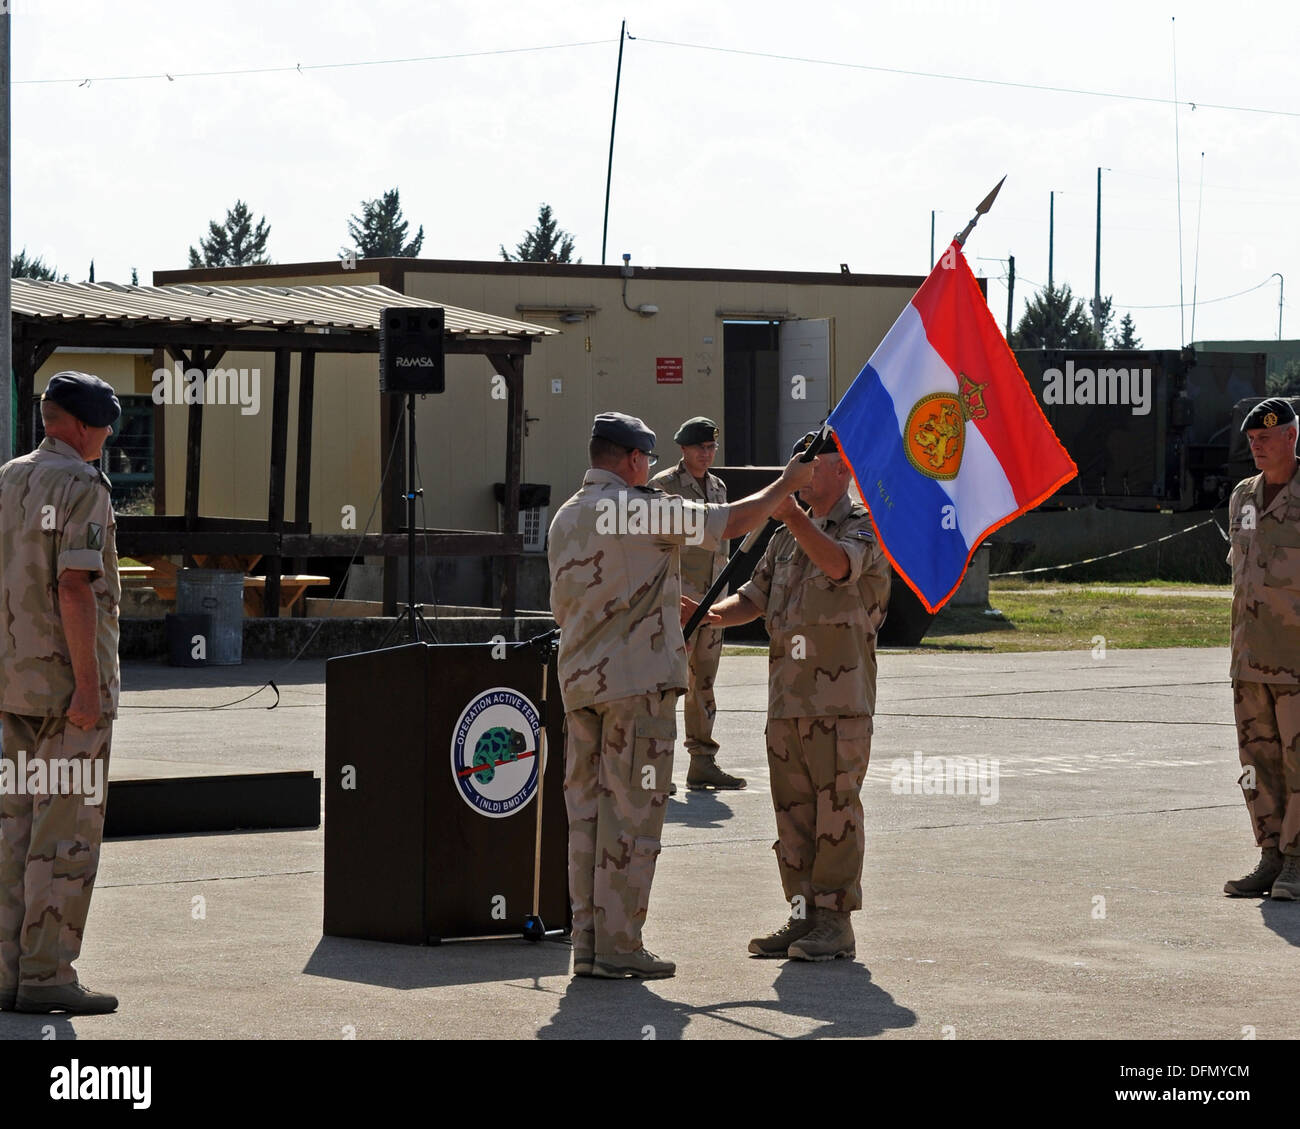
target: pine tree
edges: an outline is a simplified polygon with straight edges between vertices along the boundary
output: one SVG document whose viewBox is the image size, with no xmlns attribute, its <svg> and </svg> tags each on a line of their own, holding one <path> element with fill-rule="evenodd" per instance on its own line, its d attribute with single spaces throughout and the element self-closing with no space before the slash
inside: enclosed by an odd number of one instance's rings
<svg viewBox="0 0 1300 1129">
<path fill-rule="evenodd" d="M 348 225 L 349 234 L 356 248 L 355 254 L 361 258 L 388 257 L 418 257 L 424 238 L 422 224 L 412 240 L 405 242 L 409 225 L 402 215 L 398 188 L 394 187 L 377 199 L 361 202 L 361 216 L 352 216 Z"/>
<path fill-rule="evenodd" d="M 68 281 L 68 274 L 59 277 L 55 268 L 47 266 L 39 256 L 28 258 L 24 248 L 12 256 L 11 267 L 11 278 L 26 278 L 38 280 L 64 282 Z"/>
<path fill-rule="evenodd" d="M 1134 323 L 1130 313 L 1126 313 L 1120 323 L 1120 330 L 1113 338 L 1113 347 L 1117 349 L 1139 349 L 1143 346 L 1141 340 L 1136 336 Z"/>
<path fill-rule="evenodd" d="M 264 265 L 270 262 L 265 252 L 270 229 L 263 216 L 253 227 L 251 211 L 242 200 L 237 200 L 233 208 L 228 211 L 223 225 L 210 220 L 208 238 L 200 240 L 202 256 L 192 245 L 189 249 L 189 264 L 190 268 L 231 266 Z"/>
<path fill-rule="evenodd" d="M 88 282 L 93 284 L 95 281 L 95 277 L 94 262 L 92 258 L 90 264 Z"/>
<path fill-rule="evenodd" d="M 138 278 L 138 273 L 136 267 L 131 267 L 131 285 L 135 286 L 139 285 Z"/>
<path fill-rule="evenodd" d="M 573 259 L 574 242 L 573 237 L 563 230 L 559 230 L 549 205 L 544 203 L 540 205 L 537 226 L 525 234 L 524 239 L 517 245 L 515 254 L 507 252 L 502 244 L 499 250 L 504 261 L 530 262 L 581 263 L 581 259 Z"/>
<path fill-rule="evenodd" d="M 1012 335 L 1012 348 L 1061 348 L 1094 349 L 1102 347 L 1102 341 L 1098 339 L 1091 317 L 1084 311 L 1083 300 L 1075 298 L 1068 284 L 1049 286 L 1039 291 L 1026 305 L 1026 310 Z"/>
</svg>

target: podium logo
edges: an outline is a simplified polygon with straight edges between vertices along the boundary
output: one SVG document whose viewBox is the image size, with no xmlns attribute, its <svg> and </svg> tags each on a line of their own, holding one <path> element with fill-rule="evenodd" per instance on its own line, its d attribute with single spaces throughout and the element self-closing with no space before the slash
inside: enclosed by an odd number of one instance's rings
<svg viewBox="0 0 1300 1129">
<path fill-rule="evenodd" d="M 528 804 L 536 792 L 539 778 L 538 752 L 540 732 L 540 717 L 537 709 L 527 697 L 510 688 L 497 687 L 479 693 L 466 705 L 454 729 L 451 750 L 452 773 L 462 798 L 479 813 L 490 818 L 503 818 L 514 814 Z"/>
</svg>

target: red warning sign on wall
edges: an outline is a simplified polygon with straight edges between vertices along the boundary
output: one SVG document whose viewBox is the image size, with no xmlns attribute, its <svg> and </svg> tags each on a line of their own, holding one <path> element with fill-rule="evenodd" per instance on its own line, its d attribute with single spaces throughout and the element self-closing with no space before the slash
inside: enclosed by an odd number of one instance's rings
<svg viewBox="0 0 1300 1129">
<path fill-rule="evenodd" d="M 656 362 L 656 384 L 683 384 L 683 357 L 657 357 Z"/>
</svg>

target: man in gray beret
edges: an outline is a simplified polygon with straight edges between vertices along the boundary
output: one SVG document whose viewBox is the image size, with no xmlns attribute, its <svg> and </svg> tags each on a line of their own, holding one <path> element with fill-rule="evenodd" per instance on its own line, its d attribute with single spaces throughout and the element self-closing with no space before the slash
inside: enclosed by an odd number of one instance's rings
<svg viewBox="0 0 1300 1129">
<path fill-rule="evenodd" d="M 1242 427 L 1259 473 L 1237 485 L 1229 501 L 1233 596 L 1231 638 L 1231 671 L 1244 796 L 1261 859 L 1252 873 L 1224 885 L 1226 895 L 1300 899 L 1300 480 L 1297 476 L 1297 415 L 1289 400 L 1269 397 L 1249 411 Z"/>
<path fill-rule="evenodd" d="M 693 605 L 681 596 L 680 553 L 687 544 L 713 551 L 725 540 L 761 525 L 781 501 L 811 479 L 811 464 L 792 460 L 779 479 L 760 492 L 732 505 L 703 504 L 675 497 L 647 486 L 657 436 L 638 418 L 612 412 L 596 416 L 589 444 L 590 467 L 579 490 L 559 508 L 550 526 L 548 549 L 552 611 L 561 630 L 557 671 L 565 714 L 565 794 L 569 828 L 569 874 L 575 975 L 614 979 L 672 977 L 676 966 L 646 950 L 642 938 L 672 775 L 676 697 L 688 684 L 688 664 L 681 619 Z"/>
<path fill-rule="evenodd" d="M 721 628 L 701 623 L 688 642 L 689 685 L 684 703 L 685 747 L 690 757 L 686 786 L 691 789 L 744 789 L 747 781 L 724 772 L 715 761 L 720 746 L 713 738 L 716 709 L 714 685 L 722 651 L 723 635 Z M 685 421 L 673 436 L 683 455 L 679 463 L 655 476 L 649 484 L 670 494 L 706 504 L 723 504 L 727 501 L 725 483 L 710 471 L 718 451 L 719 428 L 711 419 L 700 416 Z M 683 594 L 696 602 L 702 599 L 729 558 L 725 542 L 713 550 L 690 546 L 681 549 L 681 580 Z"/>
<path fill-rule="evenodd" d="M 79 956 L 96 875 L 104 822 L 109 750 L 119 691 L 118 630 L 119 579 L 109 482 L 95 464 L 121 410 L 110 385 L 90 374 L 62 371 L 51 378 L 40 404 L 46 437 L 35 451 L 0 466 L 0 611 L 7 629 L 0 633 L 0 722 L 3 750 L 0 796 L 0 1010 L 83 1014 L 113 1012 L 117 998 L 83 988 L 72 964 Z"/>
</svg>

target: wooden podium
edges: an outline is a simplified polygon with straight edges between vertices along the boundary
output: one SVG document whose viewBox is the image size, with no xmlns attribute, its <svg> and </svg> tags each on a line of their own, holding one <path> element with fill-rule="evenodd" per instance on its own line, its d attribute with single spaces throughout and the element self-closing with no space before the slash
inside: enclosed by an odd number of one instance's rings
<svg viewBox="0 0 1300 1129">
<path fill-rule="evenodd" d="M 523 934 L 525 919 L 536 911 L 549 929 L 568 929 L 570 915 L 567 880 L 567 821 L 563 793 L 563 711 L 552 657 L 549 667 L 544 771 L 538 757 L 542 703 L 542 659 L 539 650 L 524 644 L 440 645 L 419 643 L 330 659 L 326 664 L 326 732 L 324 934 L 410 944 L 439 943 L 442 939 Z M 543 808 L 539 909 L 533 908 L 538 798 Z"/>
</svg>

